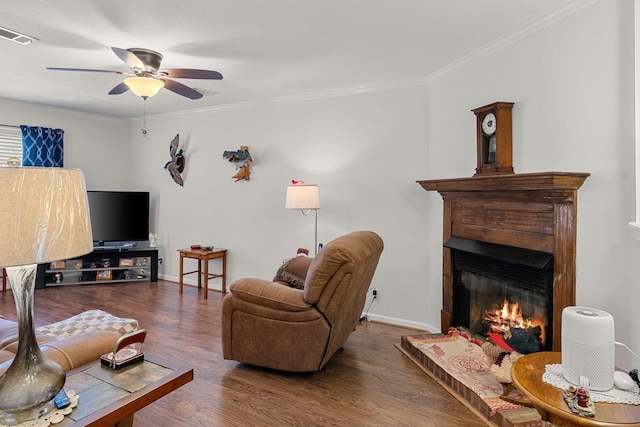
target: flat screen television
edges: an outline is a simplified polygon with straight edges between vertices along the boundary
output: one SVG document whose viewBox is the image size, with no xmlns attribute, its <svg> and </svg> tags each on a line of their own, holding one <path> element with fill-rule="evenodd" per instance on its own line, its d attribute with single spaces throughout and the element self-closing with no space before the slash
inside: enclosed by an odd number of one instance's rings
<svg viewBox="0 0 640 427">
<path fill-rule="evenodd" d="M 123 191 L 94 191 L 87 191 L 93 237 L 94 247 L 105 246 L 124 245 L 135 242 L 148 240 L 149 232 L 149 192 Z"/>
</svg>

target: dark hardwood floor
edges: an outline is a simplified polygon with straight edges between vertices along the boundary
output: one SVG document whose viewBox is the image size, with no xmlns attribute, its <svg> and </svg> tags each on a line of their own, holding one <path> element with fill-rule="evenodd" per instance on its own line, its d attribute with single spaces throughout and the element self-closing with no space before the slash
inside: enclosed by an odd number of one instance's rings
<svg viewBox="0 0 640 427">
<path fill-rule="evenodd" d="M 292 374 L 253 367 L 222 359 L 220 315 L 222 298 L 218 292 L 210 292 L 208 300 L 203 299 L 201 290 L 188 286 L 180 297 L 176 283 L 161 281 L 155 283 L 106 284 L 56 287 L 35 291 L 35 325 L 39 326 L 61 320 L 89 309 L 101 309 L 121 317 L 134 317 L 148 332 L 145 351 L 194 368 L 194 380 L 137 413 L 133 427 L 178 426 L 446 426 L 474 427 L 487 425 L 437 384 L 395 347 L 402 335 L 419 333 L 412 330 L 370 322 L 358 325 L 345 345 L 327 365 L 325 371 L 303 374 Z M 15 305 L 10 291 L 0 297 L 0 313 L 15 320 Z"/>
</svg>

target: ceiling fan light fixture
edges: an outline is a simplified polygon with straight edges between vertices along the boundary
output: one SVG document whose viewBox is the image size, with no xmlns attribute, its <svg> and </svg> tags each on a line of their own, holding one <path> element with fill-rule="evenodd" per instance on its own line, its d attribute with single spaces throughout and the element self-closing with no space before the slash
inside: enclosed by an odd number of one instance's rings
<svg viewBox="0 0 640 427">
<path fill-rule="evenodd" d="M 124 79 L 124 82 L 134 94 L 141 97 L 145 99 L 149 97 L 156 95 L 161 88 L 165 85 L 164 81 L 150 77 L 131 77 Z"/>
</svg>

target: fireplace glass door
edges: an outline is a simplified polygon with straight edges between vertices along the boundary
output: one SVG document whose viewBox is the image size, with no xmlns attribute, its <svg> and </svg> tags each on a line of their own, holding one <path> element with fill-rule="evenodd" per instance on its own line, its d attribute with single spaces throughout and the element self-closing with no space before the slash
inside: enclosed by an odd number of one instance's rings
<svg viewBox="0 0 640 427">
<path fill-rule="evenodd" d="M 453 326 L 468 328 L 472 333 L 486 338 L 490 332 L 504 334 L 511 326 L 528 329 L 537 326 L 541 328 L 541 338 L 544 349 L 551 349 L 551 340 L 553 304 L 552 295 L 553 271 L 553 262 L 545 262 L 543 268 L 519 263 L 516 256 L 512 259 L 496 258 L 453 249 L 454 274 L 453 281 Z"/>
</svg>

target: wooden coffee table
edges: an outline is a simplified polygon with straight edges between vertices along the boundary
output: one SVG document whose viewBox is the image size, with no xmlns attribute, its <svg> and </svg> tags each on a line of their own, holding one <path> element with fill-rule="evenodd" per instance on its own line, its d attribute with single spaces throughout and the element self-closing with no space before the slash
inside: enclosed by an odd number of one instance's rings
<svg viewBox="0 0 640 427">
<path fill-rule="evenodd" d="M 114 370 L 102 365 L 97 361 L 71 371 L 67 375 L 65 390 L 73 390 L 79 397 L 78 406 L 60 423 L 55 427 L 80 426 L 107 426 L 128 427 L 132 426 L 135 412 L 185 384 L 193 379 L 193 369 L 177 365 L 145 353 L 145 361 L 118 370 Z"/>
<path fill-rule="evenodd" d="M 571 412 L 562 396 L 562 390 L 544 382 L 541 378 L 547 364 L 561 364 L 561 352 L 539 352 L 523 356 L 515 362 L 512 368 L 512 381 L 521 393 L 528 397 L 543 419 L 557 426 L 584 426 L 619 427 L 640 426 L 640 405 L 595 402 L 596 414 L 591 418 L 585 418 Z"/>
</svg>

